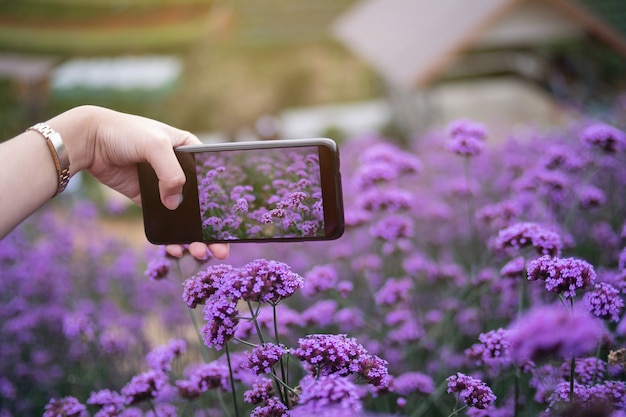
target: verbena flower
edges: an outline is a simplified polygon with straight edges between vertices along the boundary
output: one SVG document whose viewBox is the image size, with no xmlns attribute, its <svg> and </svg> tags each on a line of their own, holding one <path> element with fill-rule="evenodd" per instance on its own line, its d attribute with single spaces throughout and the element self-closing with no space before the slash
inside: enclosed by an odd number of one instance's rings
<svg viewBox="0 0 626 417">
<path fill-rule="evenodd" d="M 356 386 L 346 378 L 335 374 L 316 377 L 312 376 L 306 376 L 299 382 L 302 389 L 298 404 L 293 411 L 293 416 L 304 415 L 308 415 L 305 413 L 314 413 L 328 416 L 339 415 L 333 413 L 357 413 L 361 411 L 362 405 L 358 395 Z"/>
<path fill-rule="evenodd" d="M 124 400 L 122 396 L 116 392 L 112 391 L 108 389 L 104 389 L 96 392 L 92 392 L 87 401 L 87 404 L 99 407 L 99 411 L 93 417 L 102 417 L 117 416 L 124 408 Z"/>
<path fill-rule="evenodd" d="M 204 317 L 206 324 L 202 326 L 201 331 L 204 343 L 209 347 L 213 347 L 219 350 L 234 336 L 236 326 L 239 322 L 239 311 L 237 308 L 237 299 L 229 298 L 218 293 L 217 296 L 211 297 L 209 302 L 205 305 L 204 312 Z"/>
<path fill-rule="evenodd" d="M 386 280 L 385 284 L 375 293 L 375 300 L 376 304 L 389 306 L 398 304 L 407 300 L 413 288 L 413 281 L 407 278 L 401 279 L 395 279 L 391 278 Z"/>
<path fill-rule="evenodd" d="M 230 392 L 230 375 L 228 365 L 220 361 L 213 361 L 208 363 L 194 365 L 188 368 L 188 378 L 185 380 L 180 380 L 176 381 L 176 386 L 181 397 L 192 400 L 200 396 L 201 394 L 210 390 L 221 390 L 226 392 Z"/>
<path fill-rule="evenodd" d="M 490 387 L 482 381 L 459 372 L 458 373 L 447 378 L 447 382 L 448 386 L 447 391 L 449 393 L 457 393 L 460 399 L 465 402 L 468 406 L 480 409 L 484 409 L 491 405 L 495 402 L 496 397 Z"/>
<path fill-rule="evenodd" d="M 293 351 L 292 354 L 305 363 L 307 369 L 315 374 L 323 375 L 336 374 L 343 376 L 359 372 L 359 360 L 368 354 L 364 347 L 356 342 L 355 338 L 349 338 L 344 334 L 332 335 L 334 334 L 312 334 L 298 340 L 298 348 Z"/>
<path fill-rule="evenodd" d="M 156 348 L 149 352 L 146 358 L 147 362 L 151 369 L 156 371 L 167 372 L 171 371 L 171 363 L 176 357 L 180 357 L 185 352 L 186 346 L 186 342 L 181 339 L 171 339 L 167 345 L 163 345 Z"/>
<path fill-rule="evenodd" d="M 245 367 L 256 375 L 267 374 L 271 373 L 273 367 L 288 350 L 282 345 L 276 345 L 272 343 L 264 343 L 253 348 L 251 352 L 247 353 L 248 361 Z"/>
<path fill-rule="evenodd" d="M 447 144 L 447 149 L 461 156 L 475 156 L 481 153 L 485 146 L 484 141 L 486 134 L 486 129 L 484 125 L 465 119 L 461 119 L 453 122 L 449 125 L 448 130 L 449 140 Z"/>
<path fill-rule="evenodd" d="M 591 385 L 595 381 L 602 381 L 607 371 L 607 363 L 603 360 L 592 357 L 588 357 L 586 358 L 577 358 L 575 364 L 575 370 L 574 377 L 576 382 L 585 385 Z M 563 363 L 560 369 L 563 379 L 568 380 L 570 379 L 571 366 L 569 361 Z"/>
<path fill-rule="evenodd" d="M 619 321 L 622 312 L 624 308 L 624 302 L 619 292 L 616 288 L 609 284 L 602 282 L 603 283 L 596 284 L 594 290 L 585 294 L 584 301 L 587 308 L 590 313 L 601 319 L 615 322 Z"/>
<path fill-rule="evenodd" d="M 596 274 L 592 265 L 583 260 L 575 258 L 557 258 L 546 255 L 531 261 L 527 269 L 528 279 L 532 281 L 540 280 L 545 282 L 545 287 L 547 291 L 561 295 L 566 298 L 572 298 L 576 296 L 576 291 L 584 289 L 593 285 L 596 279 Z"/>
<path fill-rule="evenodd" d="M 603 334 L 603 328 L 601 322 L 590 316 L 587 312 L 576 309 L 569 311 L 561 305 L 535 307 L 529 311 L 510 327 L 509 339 L 511 350 L 511 357 L 519 364 L 528 360 L 537 361 L 554 357 L 566 359 L 587 354 L 595 349 Z"/>
<path fill-rule="evenodd" d="M 130 405 L 155 398 L 166 385 L 168 380 L 166 375 L 162 372 L 151 370 L 135 376 L 121 389 L 121 393 L 124 397 L 125 403 Z"/>
<path fill-rule="evenodd" d="M 511 362 L 510 353 L 509 330 L 501 328 L 480 334 L 478 338 L 482 346 L 482 360 L 488 364 L 495 364 L 501 366 L 506 366 Z"/>
<path fill-rule="evenodd" d="M 401 395 L 407 396 L 415 393 L 428 395 L 433 393 L 435 389 L 434 381 L 430 376 L 420 372 L 410 371 L 411 372 L 406 372 L 399 375 L 393 379 L 392 386 L 393 391 Z"/>
<path fill-rule="evenodd" d="M 358 369 L 357 373 L 368 383 L 378 387 L 387 385 L 388 370 L 387 368 L 388 362 L 374 355 L 367 355 L 360 358 L 358 362 Z"/>
<path fill-rule="evenodd" d="M 272 260 L 258 259 L 247 264 L 239 270 L 239 274 L 240 280 L 234 284 L 241 293 L 241 298 L 246 301 L 264 302 L 274 304 L 285 298 L 288 298 L 304 285 L 304 279 L 299 275 L 291 270 L 287 264 Z"/>
<path fill-rule="evenodd" d="M 206 300 L 218 290 L 225 275 L 234 272 L 233 266 L 223 264 L 212 265 L 201 271 L 192 277 L 186 280 L 183 285 L 183 299 L 189 308 L 195 308 L 196 306 L 205 304 Z"/>
<path fill-rule="evenodd" d="M 317 265 L 304 275 L 304 283 L 302 289 L 302 293 L 306 296 L 311 296 L 328 290 L 333 288 L 337 285 L 338 277 L 336 269 L 331 265 Z"/>
<path fill-rule="evenodd" d="M 590 146 L 598 148 L 607 153 L 614 154 L 622 150 L 626 145 L 626 135 L 620 130 L 612 126 L 601 123 L 596 123 L 585 128 L 580 135 L 582 142 Z"/>
<path fill-rule="evenodd" d="M 58 399 L 52 398 L 45 407 L 43 417 L 88 417 L 89 415 L 85 406 L 79 402 L 76 398 L 69 396 Z"/>
<path fill-rule="evenodd" d="M 265 401 L 265 405 L 259 406 L 252 410 L 250 417 L 274 417 L 289 416 L 288 410 L 287 406 L 282 403 L 279 398 L 273 397 Z"/>
<path fill-rule="evenodd" d="M 252 388 L 244 392 L 244 401 L 253 404 L 260 404 L 266 402 L 270 399 L 275 396 L 275 391 L 273 387 L 273 380 L 266 378 L 261 378 L 253 383 Z"/>
<path fill-rule="evenodd" d="M 558 256 L 563 246 L 562 240 L 559 234 L 539 224 L 530 222 L 522 222 L 513 225 L 499 231 L 495 244 L 496 249 L 503 251 L 509 249 L 519 250 L 526 247 L 533 247 L 539 254 L 544 255 Z"/>
</svg>

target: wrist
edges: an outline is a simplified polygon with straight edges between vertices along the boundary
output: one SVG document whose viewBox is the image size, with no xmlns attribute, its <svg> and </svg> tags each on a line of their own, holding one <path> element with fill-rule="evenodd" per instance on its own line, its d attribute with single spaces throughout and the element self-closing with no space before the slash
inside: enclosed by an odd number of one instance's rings
<svg viewBox="0 0 626 417">
<path fill-rule="evenodd" d="M 51 119 L 47 122 L 55 131 L 59 133 L 62 139 L 69 158 L 71 176 L 84 169 L 88 169 L 93 164 L 95 145 L 95 136 L 96 128 L 94 123 L 96 119 L 98 108 L 94 106 L 81 106 L 69 110 Z"/>
</svg>

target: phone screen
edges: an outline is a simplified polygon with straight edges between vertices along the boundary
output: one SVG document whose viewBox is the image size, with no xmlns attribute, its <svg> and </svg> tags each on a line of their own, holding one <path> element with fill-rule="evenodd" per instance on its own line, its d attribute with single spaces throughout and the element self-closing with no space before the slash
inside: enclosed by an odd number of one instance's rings
<svg viewBox="0 0 626 417">
<path fill-rule="evenodd" d="M 229 150 L 199 153 L 194 154 L 198 191 L 198 197 L 203 239 L 207 241 L 224 240 L 325 237 L 324 210 L 320 170 L 320 158 L 317 145 L 290 148 L 275 148 L 248 150 Z"/>
<path fill-rule="evenodd" d="M 170 210 L 161 204 L 156 174 L 149 164 L 143 163 L 138 166 L 145 229 L 148 240 L 154 244 L 187 243 L 201 240 L 207 242 L 251 242 L 329 240 L 339 238 L 344 232 L 344 217 L 338 151 L 335 143 L 331 139 L 319 138 L 184 146 L 176 148 L 176 155 L 186 175 L 182 202 L 176 210 Z"/>
</svg>

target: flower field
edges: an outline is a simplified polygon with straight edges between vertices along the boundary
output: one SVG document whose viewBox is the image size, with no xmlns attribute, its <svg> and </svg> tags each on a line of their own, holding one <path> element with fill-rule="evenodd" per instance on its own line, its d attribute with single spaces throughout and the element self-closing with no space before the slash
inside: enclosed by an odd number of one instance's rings
<svg viewBox="0 0 626 417">
<path fill-rule="evenodd" d="M 3 289 L 0 307 L 0 416 L 36 415 L 55 416 L 429 416 L 624 416 L 626 407 L 626 320 L 623 315 L 626 286 L 626 135 L 619 129 L 593 120 L 545 131 L 531 128 L 500 139 L 491 136 L 487 126 L 461 119 L 444 130 L 417 136 L 404 148 L 376 135 L 354 138 L 341 146 L 347 229 L 343 238 L 331 242 L 284 244 L 233 244 L 228 261 L 169 258 L 161 249 L 140 253 L 112 238 L 89 239 L 97 233 L 97 215 L 87 202 L 73 206 L 66 219 L 53 212 L 40 213 L 0 242 L 0 273 Z"/>
</svg>

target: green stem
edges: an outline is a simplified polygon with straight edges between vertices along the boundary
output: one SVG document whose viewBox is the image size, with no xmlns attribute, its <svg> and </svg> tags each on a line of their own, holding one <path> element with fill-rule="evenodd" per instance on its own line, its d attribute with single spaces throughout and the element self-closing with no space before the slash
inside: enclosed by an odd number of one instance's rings
<svg viewBox="0 0 626 417">
<path fill-rule="evenodd" d="M 235 417 L 239 417 L 239 413 L 236 394 L 235 388 L 235 384 L 233 374 L 230 355 L 229 349 L 228 342 L 224 343 L 226 353 L 229 371 L 231 390 L 233 402 L 235 413 Z"/>
<path fill-rule="evenodd" d="M 276 303 L 272 303 L 273 315 L 273 320 L 275 340 L 277 346 L 280 346 L 279 336 L 278 333 L 277 318 Z M 288 386 L 288 381 L 282 356 L 279 361 L 279 363 L 282 381 Z M 290 403 L 288 394 L 285 390 L 284 394 L 285 404 L 290 409 Z"/>
<path fill-rule="evenodd" d="M 598 371 L 598 363 L 600 355 L 601 347 L 601 342 L 599 342 L 596 351 L 595 359 L 596 359 L 594 367 L 594 370 L 592 380 L 592 384 L 590 385 L 594 386 L 596 384 L 596 380 Z"/>
<path fill-rule="evenodd" d="M 250 301 L 248 300 L 247 299 L 247 304 L 256 330 L 259 337 L 260 343 L 263 344 L 265 343 L 263 335 L 257 319 L 257 315 L 258 311 L 256 312 L 255 312 Z"/>
</svg>

